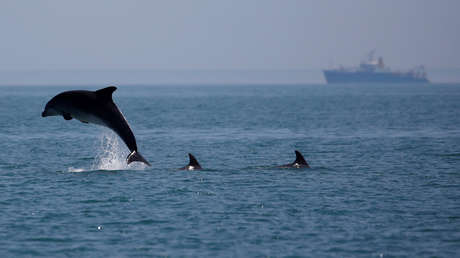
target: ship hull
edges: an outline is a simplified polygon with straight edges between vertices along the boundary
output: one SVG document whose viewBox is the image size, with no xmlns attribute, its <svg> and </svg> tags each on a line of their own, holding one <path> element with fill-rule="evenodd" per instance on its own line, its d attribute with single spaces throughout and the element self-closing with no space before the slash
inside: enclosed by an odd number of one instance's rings
<svg viewBox="0 0 460 258">
<path fill-rule="evenodd" d="M 327 83 L 429 83 L 429 79 L 422 77 L 414 77 L 413 74 L 407 73 L 384 73 L 366 72 L 356 71 L 352 72 L 348 71 L 332 70 L 324 70 L 324 76 Z"/>
</svg>

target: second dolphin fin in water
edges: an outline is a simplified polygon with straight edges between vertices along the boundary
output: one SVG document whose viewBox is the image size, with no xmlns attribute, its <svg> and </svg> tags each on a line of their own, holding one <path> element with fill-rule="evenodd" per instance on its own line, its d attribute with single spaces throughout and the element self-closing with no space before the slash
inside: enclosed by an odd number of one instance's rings
<svg viewBox="0 0 460 258">
<path fill-rule="evenodd" d="M 202 168 L 194 156 L 190 153 L 189 154 L 189 164 L 184 167 L 180 168 L 182 170 L 201 170 Z"/>
<path fill-rule="evenodd" d="M 299 151 L 295 150 L 296 158 L 294 162 L 293 161 L 293 166 L 303 167 L 310 168 L 310 167 L 306 161 L 303 156 Z"/>
<path fill-rule="evenodd" d="M 296 158 L 294 162 L 292 163 L 279 166 L 277 167 L 284 168 L 310 168 L 309 164 L 306 161 L 303 156 L 299 151 L 295 150 Z"/>
</svg>

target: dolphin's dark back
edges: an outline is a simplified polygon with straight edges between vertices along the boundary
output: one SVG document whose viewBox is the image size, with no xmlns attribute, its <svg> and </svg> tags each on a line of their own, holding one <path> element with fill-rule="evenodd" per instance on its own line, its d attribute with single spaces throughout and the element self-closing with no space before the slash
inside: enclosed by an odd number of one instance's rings
<svg viewBox="0 0 460 258">
<path fill-rule="evenodd" d="M 111 86 L 95 91 L 89 91 L 81 90 L 64 92 L 56 96 L 55 98 L 60 98 L 77 109 L 89 114 L 93 114 L 104 122 L 102 125 L 112 129 L 125 143 L 131 152 L 137 151 L 137 146 L 135 138 L 130 127 L 125 118 L 113 101 L 112 96 L 113 92 L 118 88 Z"/>
<path fill-rule="evenodd" d="M 100 103 L 105 103 L 103 109 L 98 112 L 98 115 L 103 118 L 109 127 L 116 132 L 125 143 L 128 147 L 131 152 L 137 151 L 137 144 L 133 133 L 128 123 L 123 115 L 113 101 L 112 96 L 113 92 L 118 88 L 112 86 L 96 91 L 95 90 L 96 101 Z"/>
<path fill-rule="evenodd" d="M 129 164 L 135 161 L 142 162 L 150 166 L 150 163 L 139 153 L 137 149 L 137 145 L 135 137 L 129 125 L 124 116 L 118 108 L 113 101 L 112 96 L 113 92 L 118 88 L 111 86 L 100 90 L 95 91 L 97 101 L 101 103 L 105 103 L 103 108 L 98 115 L 104 119 L 108 127 L 115 131 L 125 143 L 129 149 L 131 153 L 127 156 L 127 163 Z"/>
</svg>

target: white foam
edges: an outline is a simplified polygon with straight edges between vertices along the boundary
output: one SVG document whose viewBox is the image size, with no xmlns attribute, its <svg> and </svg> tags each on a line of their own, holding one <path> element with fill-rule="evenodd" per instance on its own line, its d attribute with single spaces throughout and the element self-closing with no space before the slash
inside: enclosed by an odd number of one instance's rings
<svg viewBox="0 0 460 258">
<path fill-rule="evenodd" d="M 68 172 L 82 172 L 87 171 L 86 169 L 80 168 L 69 167 L 68 170 Z"/>
<path fill-rule="evenodd" d="M 126 162 L 126 158 L 129 152 L 123 143 L 116 134 L 111 131 L 104 130 L 99 138 L 99 142 L 96 148 L 96 156 L 93 162 L 89 168 L 79 168 L 69 167 L 67 172 L 81 172 L 99 170 L 141 170 L 146 168 L 145 164 L 139 162 L 135 162 L 128 165 Z"/>
<path fill-rule="evenodd" d="M 137 170 L 141 169 L 145 169 L 146 165 L 142 163 L 136 162 L 129 165 L 126 162 L 126 158 L 129 153 L 124 145 L 116 134 L 110 131 L 104 131 L 101 136 L 99 140 L 99 146 L 97 149 L 97 154 L 91 167 L 94 170 L 124 170 L 133 169 Z"/>
</svg>

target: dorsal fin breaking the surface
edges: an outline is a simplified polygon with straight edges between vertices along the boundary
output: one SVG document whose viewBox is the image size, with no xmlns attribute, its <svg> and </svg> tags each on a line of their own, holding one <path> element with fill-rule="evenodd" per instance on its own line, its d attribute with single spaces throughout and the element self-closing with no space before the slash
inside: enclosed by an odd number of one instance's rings
<svg viewBox="0 0 460 258">
<path fill-rule="evenodd" d="M 112 96 L 113 92 L 118 88 L 114 86 L 110 86 L 105 88 L 95 91 L 98 97 L 105 99 L 112 100 Z"/>
<path fill-rule="evenodd" d="M 201 169 L 201 166 L 200 165 L 194 156 L 190 153 L 188 153 L 189 157 L 189 161 L 190 159 L 188 166 L 191 166 L 195 168 L 196 169 Z"/>
<path fill-rule="evenodd" d="M 309 167 L 308 163 L 306 161 L 303 156 L 299 151 L 295 150 L 296 158 L 294 162 L 294 164 L 296 163 L 300 165 L 304 165 L 308 167 Z"/>
</svg>

